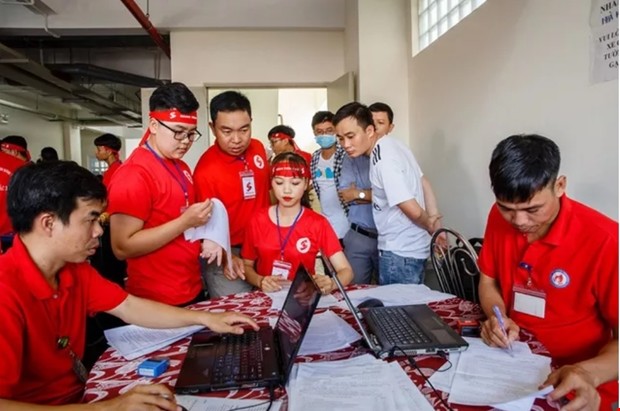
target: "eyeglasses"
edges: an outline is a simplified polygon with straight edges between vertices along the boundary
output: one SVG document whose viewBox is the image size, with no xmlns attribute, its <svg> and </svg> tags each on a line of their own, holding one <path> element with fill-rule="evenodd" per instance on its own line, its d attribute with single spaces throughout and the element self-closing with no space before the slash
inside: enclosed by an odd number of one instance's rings
<svg viewBox="0 0 620 411">
<path fill-rule="evenodd" d="M 326 127 L 328 128 L 322 129 L 318 128 L 313 131 L 315 131 L 315 135 L 330 135 L 334 134 L 334 128 L 330 127 Z"/>
<path fill-rule="evenodd" d="M 157 119 L 155 119 L 159 124 L 163 126 L 170 131 L 174 133 L 173 138 L 178 141 L 182 141 L 186 139 L 193 143 L 199 139 L 202 135 L 198 130 L 184 131 L 178 131 L 173 129 L 161 121 Z"/>
</svg>

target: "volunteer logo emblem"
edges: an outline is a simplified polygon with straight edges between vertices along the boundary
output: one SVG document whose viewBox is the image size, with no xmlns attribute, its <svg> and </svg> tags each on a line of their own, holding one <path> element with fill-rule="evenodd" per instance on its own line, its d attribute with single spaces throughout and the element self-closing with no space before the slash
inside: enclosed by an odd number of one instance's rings
<svg viewBox="0 0 620 411">
<path fill-rule="evenodd" d="M 299 252 L 303 254 L 307 253 L 310 249 L 311 243 L 309 239 L 305 237 L 299 239 L 296 244 L 296 247 Z"/>
<path fill-rule="evenodd" d="M 261 155 L 255 155 L 254 158 L 254 162 L 257 168 L 258 167 L 259 169 L 263 169 L 265 165 L 263 159 L 259 156 Z"/>
<path fill-rule="evenodd" d="M 176 112 L 172 111 L 171 111 L 169 115 L 171 120 L 175 119 L 176 117 Z"/>
<path fill-rule="evenodd" d="M 566 272 L 562 270 L 558 269 L 557 269 L 553 271 L 552 272 L 550 276 L 550 281 L 553 286 L 557 288 L 564 288 L 568 286 L 570 282 L 570 278 Z"/>
</svg>

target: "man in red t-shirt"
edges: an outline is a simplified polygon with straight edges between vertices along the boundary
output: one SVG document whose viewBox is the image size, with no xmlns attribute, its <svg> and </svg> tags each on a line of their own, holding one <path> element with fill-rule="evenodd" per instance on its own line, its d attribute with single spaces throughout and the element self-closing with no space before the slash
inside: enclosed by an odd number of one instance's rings
<svg viewBox="0 0 620 411">
<path fill-rule="evenodd" d="M 201 157 L 194 171 L 195 186 L 198 201 L 213 197 L 220 199 L 228 212 L 233 259 L 233 272 L 230 273 L 213 264 L 205 266 L 204 274 L 209 294 L 212 298 L 241 292 L 249 291 L 252 287 L 245 281 L 243 260 L 238 257 L 244 237 L 245 228 L 254 212 L 269 205 L 269 167 L 265 150 L 261 142 L 251 138 L 251 108 L 249 100 L 241 93 L 234 91 L 227 91 L 214 97 L 210 102 L 211 130 L 217 140 Z"/>
<path fill-rule="evenodd" d="M 103 184 L 109 189 L 112 177 L 118 169 L 122 163 L 120 159 L 120 152 L 122 145 L 120 138 L 110 133 L 106 133 L 98 137 L 93 141 L 96 148 L 95 155 L 99 161 L 104 161 L 108 164 L 108 168 L 103 175 Z"/>
<path fill-rule="evenodd" d="M 560 164 L 560 150 L 551 139 L 536 135 L 514 135 L 500 142 L 493 152 L 489 170 L 496 201 L 490 212 L 479 261 L 481 276 L 479 289 L 480 303 L 489 320 L 483 324 L 481 336 L 489 345 L 505 347 L 518 338 L 520 327 L 532 332 L 548 349 L 554 361 L 560 368 L 550 374 L 543 385 L 553 385 L 554 389 L 549 395 L 552 400 L 569 399 L 566 410 L 611 410 L 611 404 L 618 401 L 618 223 L 596 211 L 565 196 L 566 176 L 558 176 Z M 495 306 L 504 318 L 506 335 L 494 313 Z"/>
<path fill-rule="evenodd" d="M 18 170 L 11 181 L 8 192 L 9 206 L 8 211 L 17 235 L 13 247 L 0 257 L 0 313 L 0 410 L 31 410 L 33 404 L 54 405 L 77 403 L 81 400 L 87 373 L 81 361 L 85 350 L 86 316 L 101 311 L 114 315 L 126 322 L 152 328 L 172 328 L 193 325 L 203 325 L 217 332 L 231 332 L 240 334 L 244 331 L 237 323 L 248 324 L 257 329 L 256 323 L 245 316 L 233 313 L 211 313 L 178 308 L 133 296 L 100 276 L 85 260 L 94 254 L 102 231 L 98 217 L 105 207 L 106 189 L 92 173 L 73 162 L 59 161 L 27 165 Z M 148 407 L 172 411 L 178 409 L 169 386 L 148 384 L 137 387 L 117 398 L 102 403 L 81 405 L 81 409 L 144 409 Z"/>
<path fill-rule="evenodd" d="M 25 164 L 25 161 L 19 153 L 27 149 L 26 142 L 23 137 L 16 136 L 10 136 L 0 142 L 0 242 L 0 252 L 5 251 L 10 245 L 13 231 L 7 210 L 7 193 L 9 182 L 11 177 L 18 168 Z M 16 144 L 21 142 L 23 139 L 23 144 Z M 20 137 L 16 141 L 15 137 Z"/>
<path fill-rule="evenodd" d="M 139 146 L 117 171 L 110 186 L 108 208 L 112 247 L 118 259 L 127 259 L 127 276 L 126 288 L 129 292 L 138 296 L 174 305 L 182 306 L 203 300 L 204 296 L 199 264 L 200 243 L 186 240 L 183 233 L 188 229 L 206 224 L 211 216 L 212 204 L 210 200 L 197 203 L 190 169 L 181 159 L 201 135 L 197 130 L 197 111 L 199 103 L 189 89 L 183 83 L 172 83 L 157 88 L 150 97 L 150 116 L 148 128 Z"/>
</svg>

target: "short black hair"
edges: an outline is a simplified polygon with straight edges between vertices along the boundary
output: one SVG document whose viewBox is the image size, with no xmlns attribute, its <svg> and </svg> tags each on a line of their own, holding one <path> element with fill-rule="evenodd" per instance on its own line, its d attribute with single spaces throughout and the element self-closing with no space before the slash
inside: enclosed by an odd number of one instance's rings
<svg viewBox="0 0 620 411">
<path fill-rule="evenodd" d="M 237 91 L 230 90 L 221 93 L 212 98 L 209 105 L 211 121 L 215 123 L 218 112 L 226 112 L 243 111 L 247 112 L 250 118 L 252 117 L 251 106 L 249 99 L 244 95 Z"/>
<path fill-rule="evenodd" d="M 104 146 L 116 151 L 121 151 L 122 143 L 119 137 L 109 133 L 107 133 L 97 137 L 94 141 L 94 146 Z"/>
<path fill-rule="evenodd" d="M 314 129 L 315 126 L 324 122 L 332 122 L 333 124 L 333 120 L 334 114 L 330 111 L 317 111 L 313 116 L 311 122 L 311 127 Z"/>
<path fill-rule="evenodd" d="M 285 125 L 277 125 L 270 129 L 268 133 L 268 137 L 270 137 L 275 134 L 278 133 L 282 133 L 294 138 L 296 134 L 293 128 L 289 126 Z"/>
<path fill-rule="evenodd" d="M 10 135 L 3 138 L 0 142 L 0 143 L 4 143 L 13 144 L 23 148 L 23 150 L 27 150 L 28 148 L 27 142 L 25 138 L 23 136 L 15 135 Z"/>
<path fill-rule="evenodd" d="M 176 109 L 182 113 L 187 114 L 196 111 L 199 107 L 199 103 L 193 94 L 185 84 L 178 82 L 173 82 L 159 87 L 154 91 L 149 100 L 149 107 L 150 111 L 158 111 L 163 110 Z"/>
<path fill-rule="evenodd" d="M 393 111 L 389 105 L 385 103 L 379 102 L 375 102 L 368 107 L 371 112 L 386 112 L 388 117 L 389 123 L 392 124 L 393 122 L 394 115 Z"/>
<path fill-rule="evenodd" d="M 52 147 L 45 147 L 41 150 L 40 157 L 41 157 L 39 161 L 55 161 L 59 160 L 59 157 L 57 151 Z"/>
<path fill-rule="evenodd" d="M 346 118 L 353 117 L 357 121 L 358 125 L 365 129 L 369 126 L 373 126 L 374 129 L 374 123 L 371 112 L 368 107 L 358 102 L 353 102 L 346 104 L 339 109 L 334 116 L 333 121 L 334 127 L 341 121 Z"/>
<path fill-rule="evenodd" d="M 18 169 L 12 177 L 9 183 L 7 198 L 8 213 L 14 229 L 17 233 L 28 233 L 32 231 L 34 219 L 41 213 L 48 212 L 57 215 L 64 224 L 68 224 L 71 213 L 78 207 L 77 199 L 106 201 L 106 188 L 96 176 L 86 169 L 71 161 L 55 161 L 49 162 L 31 163 Z"/>
<path fill-rule="evenodd" d="M 555 182 L 558 176 L 561 160 L 559 147 L 549 138 L 534 134 L 521 134 L 508 137 L 500 142 L 493 151 L 489 167 L 489 174 L 493 191 L 497 199 L 504 201 L 516 203 L 526 202 L 542 189 Z"/>
</svg>

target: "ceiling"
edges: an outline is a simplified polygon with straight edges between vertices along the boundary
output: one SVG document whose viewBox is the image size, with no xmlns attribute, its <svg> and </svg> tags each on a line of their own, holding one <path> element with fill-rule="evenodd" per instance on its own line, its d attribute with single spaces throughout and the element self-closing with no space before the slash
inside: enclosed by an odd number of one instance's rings
<svg viewBox="0 0 620 411">
<path fill-rule="evenodd" d="M 4 106 L 36 113 L 52 121 L 70 121 L 81 124 L 141 126 L 140 88 L 157 86 L 170 80 L 170 60 L 141 26 L 121 0 L 0 0 L 0 109 Z M 253 29 L 268 30 L 345 30 L 345 0 L 177 0 L 173 2 L 165 0 L 136 0 L 136 6 L 147 15 L 165 43 L 169 44 L 169 32 L 176 30 Z"/>
</svg>

